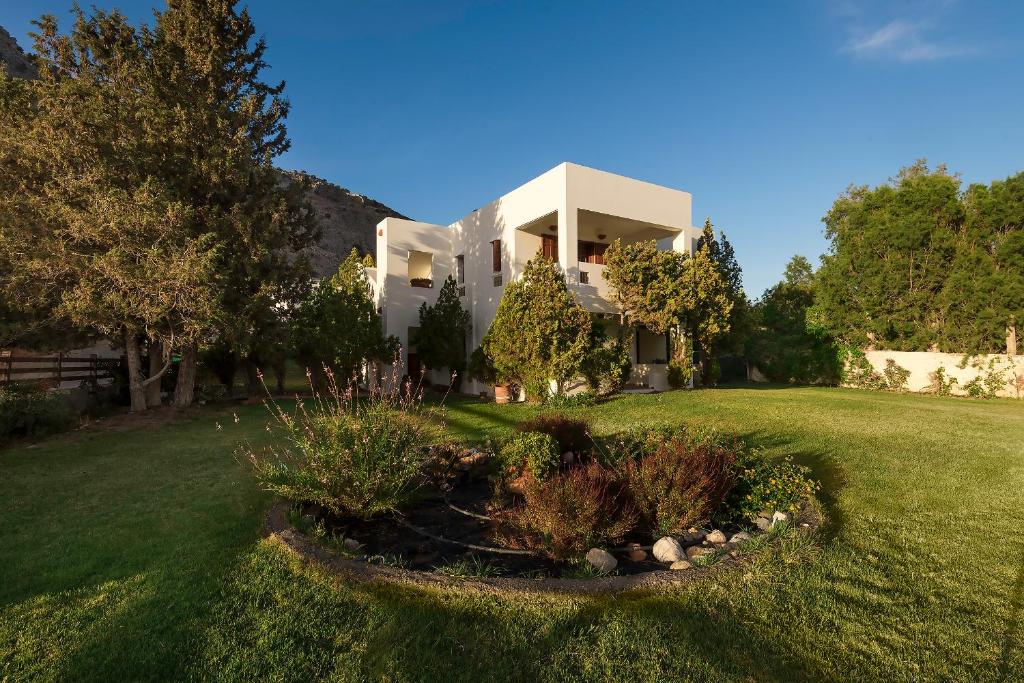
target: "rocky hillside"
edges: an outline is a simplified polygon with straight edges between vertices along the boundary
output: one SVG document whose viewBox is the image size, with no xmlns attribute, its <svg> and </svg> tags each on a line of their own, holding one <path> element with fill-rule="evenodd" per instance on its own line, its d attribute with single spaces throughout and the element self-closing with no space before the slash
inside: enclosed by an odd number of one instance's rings
<svg viewBox="0 0 1024 683">
<path fill-rule="evenodd" d="M 311 185 L 307 197 L 320 219 L 323 234 L 319 244 L 310 250 L 310 256 L 314 269 L 319 277 L 335 273 L 340 262 L 354 247 L 362 254 L 371 254 L 375 256 L 376 239 L 375 228 L 378 222 L 388 217 L 407 218 L 401 214 L 381 203 L 312 175 L 300 172 L 293 172 L 288 175 L 304 177 Z"/>
<path fill-rule="evenodd" d="M 286 176 L 306 178 L 310 184 L 309 199 L 321 221 L 323 232 L 321 242 L 310 250 L 310 257 L 318 277 L 334 274 L 340 262 L 354 247 L 362 254 L 375 254 L 376 241 L 375 226 L 381 220 L 387 217 L 405 217 L 381 203 L 362 195 L 357 194 L 325 180 L 302 172 L 282 171 Z M 0 26 L 0 60 L 12 76 L 33 77 L 36 71 L 12 36 Z"/>
<path fill-rule="evenodd" d="M 14 76 L 29 77 L 35 75 L 35 70 L 14 38 L 2 27 L 0 27 L 0 62 L 4 67 L 9 75 Z"/>
</svg>

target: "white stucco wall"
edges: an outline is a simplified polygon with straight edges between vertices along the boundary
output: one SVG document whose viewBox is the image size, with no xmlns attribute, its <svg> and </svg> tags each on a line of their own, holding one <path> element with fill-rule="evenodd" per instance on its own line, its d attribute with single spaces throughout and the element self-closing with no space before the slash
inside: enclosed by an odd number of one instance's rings
<svg viewBox="0 0 1024 683">
<path fill-rule="evenodd" d="M 944 367 L 946 377 L 956 378 L 958 383 L 952 389 L 952 394 L 964 395 L 963 387 L 974 378 L 987 373 L 990 359 L 995 362 L 994 369 L 1003 372 L 1007 382 L 1003 390 L 998 392 L 998 396 L 1018 398 L 1024 396 L 1024 386 L 1019 390 L 1011 384 L 1017 376 L 1024 385 L 1024 355 L 1009 356 L 1003 355 L 991 355 L 971 356 L 964 368 L 958 367 L 963 364 L 964 354 L 920 352 L 869 351 L 865 355 L 876 371 L 880 373 L 886 368 L 887 360 L 891 359 L 898 365 L 910 371 L 907 388 L 913 392 L 927 392 L 932 384 L 931 374 L 939 367 Z M 978 363 L 982 368 L 973 367 Z"/>
</svg>

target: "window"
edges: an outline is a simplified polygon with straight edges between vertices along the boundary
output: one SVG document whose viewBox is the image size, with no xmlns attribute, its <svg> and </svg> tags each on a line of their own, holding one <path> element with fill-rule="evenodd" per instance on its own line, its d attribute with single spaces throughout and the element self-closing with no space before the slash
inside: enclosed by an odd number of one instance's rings
<svg viewBox="0 0 1024 683">
<path fill-rule="evenodd" d="M 410 287 L 432 288 L 432 253 L 410 250 L 408 260 L 408 275 Z"/>
<path fill-rule="evenodd" d="M 578 259 L 582 262 L 597 264 L 604 264 L 604 255 L 609 245 L 596 242 L 579 240 L 578 243 Z"/>
<path fill-rule="evenodd" d="M 589 284 L 589 272 L 585 271 L 580 271 L 580 284 Z"/>
<path fill-rule="evenodd" d="M 458 255 L 456 259 L 457 283 L 461 285 L 465 283 L 465 259 L 464 255 Z"/>
<path fill-rule="evenodd" d="M 492 270 L 496 273 L 500 273 L 502 269 L 501 250 L 501 239 L 491 241 L 492 251 Z"/>
</svg>

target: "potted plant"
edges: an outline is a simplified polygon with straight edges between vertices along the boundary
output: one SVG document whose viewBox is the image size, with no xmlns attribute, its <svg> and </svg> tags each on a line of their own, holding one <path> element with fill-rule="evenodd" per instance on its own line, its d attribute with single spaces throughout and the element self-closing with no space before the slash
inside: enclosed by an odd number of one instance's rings
<svg viewBox="0 0 1024 683">
<path fill-rule="evenodd" d="M 510 402 L 512 393 L 512 385 L 503 379 L 499 379 L 497 371 L 490 359 L 479 346 L 470 356 L 468 366 L 468 374 L 475 380 L 494 386 L 495 398 L 496 403 L 503 404 Z"/>
</svg>

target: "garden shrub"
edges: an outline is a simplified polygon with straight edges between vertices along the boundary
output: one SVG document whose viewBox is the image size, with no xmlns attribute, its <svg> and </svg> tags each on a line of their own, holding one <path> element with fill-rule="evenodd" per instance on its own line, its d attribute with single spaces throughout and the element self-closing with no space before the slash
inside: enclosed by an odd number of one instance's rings
<svg viewBox="0 0 1024 683">
<path fill-rule="evenodd" d="M 564 560 L 582 554 L 592 547 L 605 547 L 619 542 L 636 526 L 637 514 L 623 486 L 614 473 L 595 462 L 561 473 L 557 473 L 543 481 L 533 477 L 527 477 L 522 504 L 496 516 L 497 526 L 495 532 L 499 541 L 513 548 L 523 548 L 541 552 L 557 560 Z"/>
<path fill-rule="evenodd" d="M 596 324 L 591 328 L 590 347 L 582 367 L 581 372 L 593 394 L 609 394 L 618 391 L 629 379 L 632 369 L 629 346 L 620 340 L 610 341 L 602 325 Z"/>
<path fill-rule="evenodd" d="M 810 471 L 807 467 L 794 463 L 789 456 L 779 460 L 768 459 L 760 450 L 739 452 L 735 470 L 735 485 L 727 497 L 720 516 L 725 521 L 749 521 L 755 519 L 761 511 L 771 512 L 778 511 L 797 512 L 801 502 L 812 495 L 820 485 L 809 477 Z"/>
<path fill-rule="evenodd" d="M 520 424 L 518 428 L 526 432 L 538 432 L 550 435 L 555 439 L 561 452 L 571 451 L 578 454 L 591 448 L 593 444 L 590 435 L 590 425 L 587 420 L 568 416 L 562 413 L 551 413 L 535 417 Z"/>
<path fill-rule="evenodd" d="M 689 359 L 679 360 L 674 359 L 669 362 L 667 372 L 667 382 L 672 389 L 677 389 L 688 388 L 693 377 L 694 369 Z"/>
<path fill-rule="evenodd" d="M 63 431 L 71 426 L 74 420 L 69 404 L 63 395 L 28 384 L 12 384 L 0 388 L 0 442 L 8 439 L 20 437 L 38 437 Z"/>
<path fill-rule="evenodd" d="M 264 488 L 290 500 L 320 504 L 334 513 L 369 518 L 378 514 L 397 511 L 412 499 L 423 478 L 424 467 L 431 457 L 427 447 L 428 435 L 424 426 L 419 399 L 392 382 L 395 391 L 375 393 L 363 402 L 353 399 L 353 390 L 339 391 L 329 372 L 329 395 L 319 396 L 309 404 L 299 402 L 294 414 L 287 413 L 276 404 L 270 403 L 278 428 L 284 433 L 284 445 L 268 447 L 259 451 L 246 447 L 241 451 L 252 463 L 258 480 Z"/>
<path fill-rule="evenodd" d="M 874 389 L 884 389 L 888 386 L 884 377 L 876 371 L 862 350 L 854 347 L 844 347 L 839 352 L 843 359 L 842 381 L 845 385 L 857 388 Z"/>
<path fill-rule="evenodd" d="M 946 375 L 946 370 L 944 366 L 940 366 L 929 374 L 930 383 L 928 391 L 939 396 L 947 396 L 952 394 L 952 388 L 958 384 L 957 377 L 950 377 Z"/>
<path fill-rule="evenodd" d="M 528 431 L 514 435 L 505 442 L 498 451 L 498 459 L 506 474 L 519 475 L 524 469 L 537 478 L 543 480 L 558 469 L 561 463 L 561 451 L 555 438 L 550 434 L 533 431 Z"/>
<path fill-rule="evenodd" d="M 736 454 L 735 450 L 712 442 L 685 438 L 673 438 L 661 443 L 654 451 L 639 458 L 628 458 L 622 464 L 622 473 L 629 491 L 647 528 L 659 535 L 675 533 L 709 519 L 721 504 L 734 484 Z"/>
<path fill-rule="evenodd" d="M 886 366 L 882 374 L 884 378 L 887 388 L 892 391 L 902 392 L 906 390 L 908 381 L 910 374 L 909 370 L 897 364 L 894 359 L 890 358 L 886 360 Z"/>
</svg>

